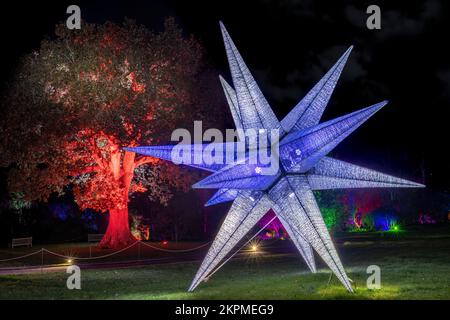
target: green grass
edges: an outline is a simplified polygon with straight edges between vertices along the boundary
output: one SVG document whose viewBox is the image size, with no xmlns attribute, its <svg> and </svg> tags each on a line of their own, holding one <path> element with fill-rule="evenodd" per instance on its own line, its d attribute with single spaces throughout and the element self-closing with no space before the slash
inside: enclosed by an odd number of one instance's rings
<svg viewBox="0 0 450 320">
<path fill-rule="evenodd" d="M 354 282 L 355 294 L 349 294 L 334 276 L 328 286 L 330 272 L 319 262 L 319 272 L 315 274 L 308 273 L 299 256 L 282 254 L 268 257 L 264 253 L 244 259 L 230 261 L 207 282 L 200 285 L 193 294 L 185 292 L 200 263 L 185 263 L 113 270 L 82 270 L 82 290 L 66 290 L 66 280 L 68 275 L 64 272 L 14 276 L 0 276 L 0 299 L 242 299 L 450 299 L 450 234 L 447 229 L 438 233 L 429 232 L 411 233 L 405 232 L 397 236 L 375 234 L 358 237 L 351 235 L 347 238 L 343 235 L 337 238 L 338 249 L 349 276 Z M 366 267 L 373 264 L 379 265 L 381 269 L 381 290 L 367 290 L 366 285 Z"/>
</svg>

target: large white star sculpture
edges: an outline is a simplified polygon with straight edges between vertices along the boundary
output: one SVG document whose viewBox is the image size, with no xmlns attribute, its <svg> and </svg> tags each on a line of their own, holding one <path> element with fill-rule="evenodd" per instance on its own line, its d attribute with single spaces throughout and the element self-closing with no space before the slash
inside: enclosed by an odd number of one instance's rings
<svg viewBox="0 0 450 320">
<path fill-rule="evenodd" d="M 321 190 L 347 188 L 424 187 L 424 185 L 398 178 L 325 156 L 347 136 L 387 103 L 385 101 L 341 117 L 319 124 L 320 119 L 329 100 L 352 48 L 348 49 L 337 62 L 280 123 L 256 83 L 224 26 L 220 24 L 235 90 L 221 76 L 220 79 L 237 129 L 280 130 L 280 140 L 270 142 L 278 146 L 280 166 L 276 173 L 268 175 L 261 172 L 262 165 L 237 162 L 219 164 L 206 161 L 185 164 L 215 173 L 192 186 L 196 188 L 215 188 L 219 189 L 206 205 L 234 200 L 232 205 L 219 231 L 188 290 L 193 291 L 200 283 L 213 273 L 218 265 L 269 210 L 273 209 L 311 271 L 316 272 L 313 250 L 314 249 L 349 292 L 353 292 L 352 287 L 331 239 L 313 194 L 313 190 Z M 130 147 L 125 149 L 144 155 L 172 161 L 173 146 Z M 189 145 L 192 158 L 199 152 L 203 152 L 207 145 Z"/>
</svg>

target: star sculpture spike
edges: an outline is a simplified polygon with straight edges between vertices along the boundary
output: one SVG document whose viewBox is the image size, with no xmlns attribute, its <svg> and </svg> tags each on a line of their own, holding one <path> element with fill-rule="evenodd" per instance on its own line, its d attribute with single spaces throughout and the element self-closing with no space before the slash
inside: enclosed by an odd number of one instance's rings
<svg viewBox="0 0 450 320">
<path fill-rule="evenodd" d="M 318 207 L 311 189 L 306 180 L 303 176 L 285 176 L 269 191 L 270 198 L 281 208 L 280 215 L 285 221 L 290 221 L 297 229 L 302 231 L 302 233 L 308 242 L 316 251 L 337 277 L 349 291 L 352 291 L 352 287 L 339 258 Z"/>
<path fill-rule="evenodd" d="M 300 231 L 299 233 L 298 227 L 293 224 L 290 220 L 286 221 L 281 214 L 281 208 L 275 203 L 273 203 L 272 209 L 275 213 L 283 226 L 292 240 L 297 249 L 303 258 L 308 267 L 312 273 L 317 273 L 314 256 L 311 245 L 308 242 L 304 237 L 304 236 Z"/>
<path fill-rule="evenodd" d="M 247 190 L 241 192 L 240 196 L 235 199 L 216 237 L 207 254 L 194 279 L 189 289 L 191 292 L 203 280 L 207 277 L 235 246 L 256 224 L 270 209 L 272 205 L 271 201 L 265 193 Z"/>
<path fill-rule="evenodd" d="M 244 129 L 278 129 L 282 131 L 281 125 L 275 115 L 259 88 L 228 33 L 221 21 L 220 26 L 222 33 L 231 73 L 233 79 L 233 83 L 236 90 L 237 101 L 240 109 L 240 117 L 242 120 L 242 125 Z"/>
<path fill-rule="evenodd" d="M 211 149 L 211 144 L 180 144 L 178 145 L 155 146 L 141 147 L 129 147 L 123 149 L 147 156 L 154 157 L 160 159 L 171 161 L 177 164 L 181 164 L 208 171 L 215 172 L 227 166 L 226 163 L 214 162 L 211 156 L 209 157 L 206 156 L 206 149 Z M 235 143 L 217 143 L 213 145 L 216 150 L 224 151 L 228 149 L 233 150 L 234 154 L 229 163 L 233 163 L 241 157 L 245 157 L 245 153 L 241 154 Z"/>
<path fill-rule="evenodd" d="M 335 159 L 328 157 L 323 157 L 311 170 L 306 173 L 306 177 L 311 188 L 315 190 L 346 189 L 347 188 L 381 188 L 396 187 L 413 188 L 424 187 L 424 185 L 395 177 Z"/>
<path fill-rule="evenodd" d="M 238 190 L 234 189 L 219 189 L 208 201 L 205 205 L 205 206 L 209 206 L 220 203 L 231 201 L 235 199 L 238 195 L 239 194 Z"/>
<path fill-rule="evenodd" d="M 240 111 L 239 106 L 237 99 L 236 93 L 232 87 L 227 83 L 225 79 L 220 76 L 219 77 L 222 86 L 229 106 L 236 128 L 237 129 L 243 129 L 243 125 Z"/>
<path fill-rule="evenodd" d="M 220 76 L 220 80 L 237 129 L 278 129 L 280 133 L 280 140 L 271 142 L 279 147 L 279 169 L 269 175 L 261 173 L 262 164 L 248 164 L 248 152 L 241 153 L 235 152 L 233 157 L 220 163 L 212 163 L 208 157 L 192 165 L 192 159 L 210 148 L 206 145 L 185 145 L 184 149 L 188 156 L 185 164 L 214 173 L 193 186 L 197 188 L 219 188 L 216 194 L 208 201 L 207 205 L 229 201 L 233 203 L 221 227 L 189 288 L 191 292 L 205 279 L 214 272 L 219 264 L 257 223 L 270 208 L 275 212 L 311 271 L 316 271 L 312 247 L 328 266 L 349 292 L 353 290 L 327 229 L 312 191 L 345 188 L 373 188 L 396 187 L 417 188 L 425 185 L 398 178 L 328 157 L 327 154 L 364 122 L 388 102 L 382 102 L 341 117 L 319 124 L 320 119 L 328 103 L 352 48 L 348 49 L 336 63 L 280 123 L 259 88 L 224 26 L 220 23 L 235 90 Z M 124 148 L 141 154 L 180 163 L 179 159 L 174 161 L 174 146 L 142 147 Z M 226 146 L 236 148 L 233 142 L 218 146 L 218 150 L 223 150 Z"/>
<path fill-rule="evenodd" d="M 302 130 L 315 125 L 319 122 L 322 115 L 330 99 L 339 78 L 350 54 L 354 46 L 350 46 L 347 50 L 339 59 L 336 63 L 312 89 L 307 94 L 293 109 L 281 122 L 282 126 L 286 132 Z"/>
</svg>

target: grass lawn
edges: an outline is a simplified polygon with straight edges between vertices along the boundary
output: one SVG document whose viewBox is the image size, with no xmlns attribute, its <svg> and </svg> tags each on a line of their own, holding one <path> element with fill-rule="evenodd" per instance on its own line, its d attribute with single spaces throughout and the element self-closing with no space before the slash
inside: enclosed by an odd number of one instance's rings
<svg viewBox="0 0 450 320">
<path fill-rule="evenodd" d="M 391 235 L 375 234 L 344 234 L 335 236 L 338 250 L 349 276 L 354 282 L 355 294 L 349 294 L 334 276 L 328 285 L 330 271 L 318 260 L 319 273 L 315 274 L 308 273 L 299 255 L 291 254 L 249 254 L 248 258 L 231 260 L 207 282 L 200 285 L 193 294 L 185 292 L 199 266 L 199 262 L 159 265 L 112 270 L 82 270 L 82 290 L 66 290 L 67 274 L 63 272 L 12 276 L 0 276 L 0 299 L 450 299 L 450 231 L 447 225 L 446 228 L 412 231 Z M 374 264 L 381 267 L 381 290 L 367 290 L 366 285 L 366 267 Z"/>
</svg>

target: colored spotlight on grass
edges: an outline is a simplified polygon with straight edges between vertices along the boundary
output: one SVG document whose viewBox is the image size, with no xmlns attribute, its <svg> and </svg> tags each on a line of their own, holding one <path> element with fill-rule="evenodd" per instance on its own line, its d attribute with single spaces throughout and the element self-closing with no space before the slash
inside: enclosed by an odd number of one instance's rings
<svg viewBox="0 0 450 320">
<path fill-rule="evenodd" d="M 400 232 L 401 230 L 400 226 L 398 224 L 394 224 L 390 226 L 389 231 L 392 232 Z"/>
</svg>

